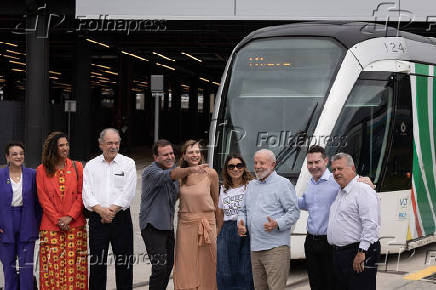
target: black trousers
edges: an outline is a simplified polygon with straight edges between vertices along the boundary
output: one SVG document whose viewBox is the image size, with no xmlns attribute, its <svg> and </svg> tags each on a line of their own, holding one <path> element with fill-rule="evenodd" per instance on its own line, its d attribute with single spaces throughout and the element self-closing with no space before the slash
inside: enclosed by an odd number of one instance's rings
<svg viewBox="0 0 436 290">
<path fill-rule="evenodd" d="M 141 231 L 141 235 L 144 241 L 149 259 L 152 266 L 152 272 L 150 277 L 149 288 L 151 290 L 165 290 L 168 284 L 170 275 L 174 264 L 174 244 L 175 242 L 173 230 L 159 230 L 155 228 L 149 223 L 146 228 Z"/>
<path fill-rule="evenodd" d="M 380 243 L 375 241 L 369 248 L 365 256 L 364 271 L 360 273 L 355 272 L 353 269 L 353 261 L 358 251 L 358 243 L 344 249 L 334 250 L 333 262 L 335 267 L 336 285 L 336 290 L 376 290 L 376 285 L 377 263 L 380 256 Z"/>
<path fill-rule="evenodd" d="M 101 217 L 92 211 L 89 221 L 90 274 L 89 281 L 89 290 L 106 290 L 107 272 L 107 265 L 115 262 L 115 267 L 116 283 L 117 289 L 132 290 L 133 276 L 133 229 L 131 217 L 129 208 L 125 211 L 121 210 L 117 213 L 112 222 L 108 224 L 101 223 Z M 109 243 L 111 243 L 113 255 L 108 258 L 108 253 Z"/>
<path fill-rule="evenodd" d="M 307 265 L 307 268 L 310 286 L 312 290 L 334 290 L 334 281 L 333 258 L 333 249 L 331 245 L 327 242 L 327 236 L 313 236 L 308 234 L 306 238 L 304 246 Z"/>
</svg>

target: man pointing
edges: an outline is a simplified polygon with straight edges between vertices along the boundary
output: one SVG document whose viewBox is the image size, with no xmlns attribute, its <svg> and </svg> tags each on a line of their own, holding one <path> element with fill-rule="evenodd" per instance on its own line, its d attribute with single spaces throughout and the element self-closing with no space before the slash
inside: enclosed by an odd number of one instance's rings
<svg viewBox="0 0 436 290">
<path fill-rule="evenodd" d="M 294 188 L 290 181 L 278 175 L 274 170 L 276 159 L 274 153 L 269 150 L 263 149 L 256 152 L 254 158 L 254 167 L 256 176 L 256 180 L 251 181 L 248 185 L 245 195 L 245 201 L 238 214 L 238 232 L 240 236 L 246 235 L 248 230 L 251 241 L 251 259 L 254 285 L 256 290 L 280 290 L 285 289 L 287 279 L 289 272 L 290 251 L 289 247 L 290 241 L 290 229 L 299 217 L 300 212 L 297 206 L 297 200 Z"/>
</svg>

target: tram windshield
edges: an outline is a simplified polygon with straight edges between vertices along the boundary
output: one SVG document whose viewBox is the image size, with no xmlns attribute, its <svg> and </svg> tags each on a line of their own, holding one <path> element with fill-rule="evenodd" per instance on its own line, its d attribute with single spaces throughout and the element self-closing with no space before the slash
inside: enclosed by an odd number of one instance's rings
<svg viewBox="0 0 436 290">
<path fill-rule="evenodd" d="M 216 131 L 216 143 L 214 165 L 220 171 L 226 156 L 230 153 L 240 153 L 246 161 L 250 171 L 253 171 L 253 156 L 256 151 L 263 148 L 271 149 L 277 156 L 276 172 L 287 177 L 297 177 L 306 154 L 307 146 L 313 136 L 313 132 L 322 109 L 325 97 L 332 82 L 346 50 L 331 38 L 297 37 L 261 39 L 253 41 L 242 48 L 236 55 L 231 69 L 228 87 L 221 96 L 221 104 Z"/>
<path fill-rule="evenodd" d="M 385 80 L 369 79 L 359 79 L 355 84 L 337 120 L 331 136 L 342 136 L 342 142 L 332 143 L 326 147 L 326 151 L 327 155 L 332 156 L 336 153 L 341 152 L 345 152 L 349 154 L 353 157 L 357 173 L 364 176 L 369 176 L 374 183 L 379 183 L 381 177 L 383 160 L 385 160 L 385 155 L 388 150 L 389 136 L 393 111 L 393 85 L 390 79 Z"/>
</svg>

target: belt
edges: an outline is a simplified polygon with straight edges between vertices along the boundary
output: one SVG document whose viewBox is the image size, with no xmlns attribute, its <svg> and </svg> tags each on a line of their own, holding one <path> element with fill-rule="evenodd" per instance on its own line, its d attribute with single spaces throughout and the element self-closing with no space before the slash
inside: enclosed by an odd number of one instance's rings
<svg viewBox="0 0 436 290">
<path fill-rule="evenodd" d="M 333 245 L 334 250 L 336 251 L 340 251 L 349 249 L 354 248 L 358 248 L 359 246 L 359 242 L 357 242 L 355 243 L 350 244 L 343 246 L 339 246 Z"/>
<path fill-rule="evenodd" d="M 318 240 L 327 241 L 327 235 L 314 235 L 307 233 L 306 238 L 307 239 L 312 240 L 316 240 L 314 241 Z"/>
</svg>

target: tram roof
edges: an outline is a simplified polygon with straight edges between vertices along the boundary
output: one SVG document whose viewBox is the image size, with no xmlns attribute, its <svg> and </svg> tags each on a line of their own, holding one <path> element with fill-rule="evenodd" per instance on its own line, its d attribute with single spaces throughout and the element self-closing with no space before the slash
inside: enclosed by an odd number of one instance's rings
<svg viewBox="0 0 436 290">
<path fill-rule="evenodd" d="M 347 48 L 350 48 L 356 44 L 372 38 L 385 37 L 401 37 L 423 43 L 426 43 L 436 45 L 436 41 L 432 39 L 411 33 L 399 30 L 395 28 L 375 23 L 359 22 L 305 22 L 292 24 L 266 27 L 252 32 L 238 44 L 238 49 L 254 39 L 274 37 L 297 36 L 328 37 L 334 38 Z"/>
</svg>

